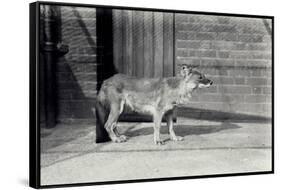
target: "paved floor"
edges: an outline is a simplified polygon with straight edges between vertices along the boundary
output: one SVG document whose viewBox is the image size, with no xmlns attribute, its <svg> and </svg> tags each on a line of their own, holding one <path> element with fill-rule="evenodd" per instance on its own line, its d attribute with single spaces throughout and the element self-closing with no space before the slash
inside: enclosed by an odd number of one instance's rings
<svg viewBox="0 0 281 190">
<path fill-rule="evenodd" d="M 94 126 L 88 125 L 59 125 L 53 130 L 43 130 L 41 144 L 41 184 L 62 184 L 105 181 L 169 177 L 182 176 L 190 176 L 227 173 L 238 173 L 258 171 L 267 171 L 271 170 L 271 124 L 264 122 L 246 122 L 242 123 L 230 122 L 221 122 L 190 120 L 179 118 L 175 130 L 177 134 L 184 137 L 184 141 L 176 142 L 170 141 L 167 132 L 167 128 L 163 124 L 161 137 L 165 140 L 165 145 L 157 146 L 153 144 L 153 134 L 152 123 L 120 123 L 118 129 L 122 133 L 130 137 L 128 141 L 120 144 L 111 142 L 98 144 L 94 142 L 95 139 Z"/>
</svg>

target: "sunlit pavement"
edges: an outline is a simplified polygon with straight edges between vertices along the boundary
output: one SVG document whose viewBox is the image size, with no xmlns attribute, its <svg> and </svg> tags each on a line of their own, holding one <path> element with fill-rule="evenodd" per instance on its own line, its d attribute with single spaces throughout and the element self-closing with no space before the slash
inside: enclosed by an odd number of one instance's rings
<svg viewBox="0 0 281 190">
<path fill-rule="evenodd" d="M 41 181 L 42 185 L 62 184 L 107 181 L 171 177 L 237 173 L 265 171 L 271 170 L 271 124 L 266 122 L 247 122 L 241 123 L 231 122 L 188 120 L 179 117 L 175 129 L 177 135 L 184 137 L 184 141 L 180 141 L 176 142 L 169 140 L 168 130 L 165 123 L 163 123 L 161 133 L 161 138 L 165 141 L 165 145 L 155 145 L 153 142 L 153 132 L 152 123 L 118 123 L 118 131 L 128 136 L 128 141 L 124 143 L 116 143 L 110 142 L 98 144 L 95 143 L 95 125 L 59 125 L 54 129 L 50 130 L 42 130 L 41 151 Z"/>
</svg>

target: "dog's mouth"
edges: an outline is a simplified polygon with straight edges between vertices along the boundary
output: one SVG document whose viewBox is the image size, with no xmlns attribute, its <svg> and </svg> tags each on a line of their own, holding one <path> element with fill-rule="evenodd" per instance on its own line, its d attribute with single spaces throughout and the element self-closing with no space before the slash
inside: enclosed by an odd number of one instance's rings
<svg viewBox="0 0 281 190">
<path fill-rule="evenodd" d="M 206 83 L 199 83 L 198 86 L 200 88 L 209 88 L 213 83 L 214 82 L 210 80 Z"/>
</svg>

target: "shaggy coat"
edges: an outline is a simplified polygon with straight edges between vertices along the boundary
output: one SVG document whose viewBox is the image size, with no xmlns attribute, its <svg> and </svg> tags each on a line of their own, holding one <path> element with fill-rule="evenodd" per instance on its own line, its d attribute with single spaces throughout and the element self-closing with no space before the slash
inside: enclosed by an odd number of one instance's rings
<svg viewBox="0 0 281 190">
<path fill-rule="evenodd" d="M 173 128 L 173 110 L 176 105 L 182 104 L 186 104 L 191 97 L 193 91 L 198 88 L 209 87 L 212 83 L 212 81 L 208 79 L 202 74 L 197 71 L 183 67 L 181 71 L 180 76 L 167 78 L 140 78 L 132 77 L 122 74 L 117 74 L 104 81 L 98 94 L 96 108 L 97 121 L 96 138 L 96 142 L 102 142 L 110 140 L 117 142 L 125 142 L 127 138 L 123 135 L 118 134 L 116 127 L 119 116 L 124 111 L 124 107 L 128 108 L 132 111 L 153 116 L 154 126 L 154 140 L 155 144 L 164 144 L 160 139 L 160 130 L 162 118 L 165 115 L 169 129 L 170 137 L 173 141 L 183 140 L 183 138 L 175 135 Z"/>
</svg>

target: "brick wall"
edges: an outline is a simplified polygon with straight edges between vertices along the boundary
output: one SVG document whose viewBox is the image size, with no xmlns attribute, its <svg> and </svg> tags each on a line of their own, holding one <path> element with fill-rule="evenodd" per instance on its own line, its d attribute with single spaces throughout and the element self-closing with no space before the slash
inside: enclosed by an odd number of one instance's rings
<svg viewBox="0 0 281 190">
<path fill-rule="evenodd" d="M 199 90 L 192 99 L 190 107 L 202 109 L 207 109 L 231 113 L 244 113 L 254 115 L 267 116 L 271 116 L 271 33 L 271 20 L 267 20 L 252 18 L 231 17 L 202 15 L 198 15 L 176 14 L 175 18 L 176 34 L 176 65 L 178 70 L 181 64 L 185 63 L 196 66 L 210 78 L 215 82 L 211 88 Z"/>
<path fill-rule="evenodd" d="M 63 6 L 61 8 L 61 37 L 62 43 L 69 45 L 69 52 L 58 60 L 56 71 L 57 83 L 57 118 L 58 122 L 81 122 L 94 120 L 94 115 L 91 109 L 93 107 L 96 94 L 96 71 L 97 67 L 96 42 L 96 10 L 93 8 L 79 8 Z"/>
<path fill-rule="evenodd" d="M 175 14 L 176 62 L 176 69 L 178 70 L 181 64 L 185 63 L 196 66 L 216 83 L 215 85 L 208 89 L 199 90 L 192 99 L 189 107 L 195 108 L 200 111 L 209 110 L 214 110 L 229 113 L 244 113 L 253 115 L 270 116 L 271 112 L 271 38 L 270 34 L 271 26 L 269 20 L 232 17 Z M 64 56 L 60 58 L 56 66 L 57 88 L 57 122 L 94 122 L 94 115 L 91 109 L 94 105 L 96 94 L 97 72 L 96 15 L 96 10 L 92 8 L 83 8 L 61 7 L 61 41 L 69 46 L 69 52 Z"/>
</svg>

